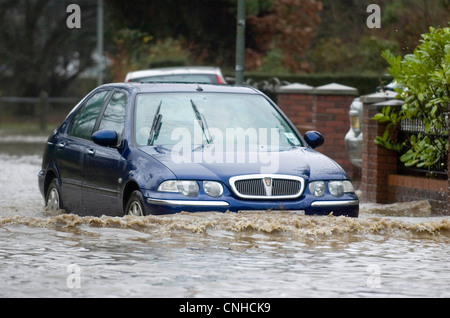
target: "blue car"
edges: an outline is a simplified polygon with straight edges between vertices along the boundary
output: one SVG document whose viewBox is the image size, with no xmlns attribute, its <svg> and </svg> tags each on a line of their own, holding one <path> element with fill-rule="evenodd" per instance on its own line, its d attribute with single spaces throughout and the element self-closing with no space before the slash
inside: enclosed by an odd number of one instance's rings
<svg viewBox="0 0 450 318">
<path fill-rule="evenodd" d="M 351 182 L 341 167 L 332 160 L 312 149 L 321 145 L 324 141 L 319 132 L 311 131 L 302 136 L 277 106 L 264 94 L 253 88 L 241 86 L 177 83 L 119 83 L 101 85 L 80 101 L 48 139 L 38 180 L 48 210 L 63 210 L 81 215 L 143 216 L 153 214 L 211 211 L 222 212 L 269 211 L 288 211 L 309 215 L 328 215 L 358 217 L 359 203 Z"/>
</svg>

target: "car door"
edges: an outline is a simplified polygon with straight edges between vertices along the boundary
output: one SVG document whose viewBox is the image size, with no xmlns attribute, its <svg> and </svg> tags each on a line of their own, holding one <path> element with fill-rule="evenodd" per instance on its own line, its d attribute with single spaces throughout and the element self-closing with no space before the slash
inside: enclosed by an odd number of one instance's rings
<svg viewBox="0 0 450 318">
<path fill-rule="evenodd" d="M 118 142 L 117 147 L 109 147 L 98 145 L 93 142 L 89 143 L 85 156 L 84 165 L 84 171 L 86 175 L 83 186 L 83 200 L 86 207 L 91 214 L 98 215 L 106 214 L 109 215 L 123 215 L 123 209 L 121 197 L 121 182 L 125 165 L 125 161 L 122 157 L 120 145 L 122 141 L 122 137 L 124 130 L 127 99 L 127 94 L 122 91 L 115 91 L 112 95 L 101 114 L 95 130 L 115 130 L 118 136 Z"/>
<path fill-rule="evenodd" d="M 84 161 L 86 150 L 86 144 L 92 134 L 97 118 L 110 91 L 106 90 L 93 94 L 73 115 L 66 133 L 62 135 L 56 144 L 56 161 L 61 181 L 61 191 L 62 201 L 65 209 L 78 213 L 83 213 L 82 185 L 85 177 L 84 168 Z"/>
<path fill-rule="evenodd" d="M 70 136 L 63 136 L 56 142 L 55 159 L 59 172 L 61 183 L 61 200 L 63 204 L 63 208 L 70 212 L 75 211 L 73 212 L 79 211 L 82 207 L 82 194 L 81 190 L 82 178 L 82 162 L 81 151 L 82 147 L 77 139 Z"/>
</svg>

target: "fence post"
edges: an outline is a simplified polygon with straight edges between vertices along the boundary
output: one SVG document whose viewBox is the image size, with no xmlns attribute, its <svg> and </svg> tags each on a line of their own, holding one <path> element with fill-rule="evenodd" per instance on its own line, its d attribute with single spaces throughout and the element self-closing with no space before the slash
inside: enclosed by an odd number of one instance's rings
<svg viewBox="0 0 450 318">
<path fill-rule="evenodd" d="M 47 128 L 47 114 L 49 106 L 48 103 L 48 93 L 44 91 L 41 91 L 39 95 L 38 111 L 40 120 L 40 130 L 44 132 Z"/>
</svg>

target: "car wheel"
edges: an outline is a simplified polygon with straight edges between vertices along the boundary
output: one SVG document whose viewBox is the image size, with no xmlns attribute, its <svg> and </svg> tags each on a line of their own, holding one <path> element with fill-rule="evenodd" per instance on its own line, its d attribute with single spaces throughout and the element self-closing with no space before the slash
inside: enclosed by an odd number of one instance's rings
<svg viewBox="0 0 450 318">
<path fill-rule="evenodd" d="M 141 192 L 136 190 L 137 191 L 133 191 L 128 201 L 125 212 L 126 215 L 140 216 L 144 216 L 144 201 Z"/>
<path fill-rule="evenodd" d="M 46 200 L 46 209 L 49 211 L 57 211 L 61 209 L 62 209 L 61 198 L 56 178 L 55 180 L 54 178 L 51 182 L 47 191 Z"/>
</svg>

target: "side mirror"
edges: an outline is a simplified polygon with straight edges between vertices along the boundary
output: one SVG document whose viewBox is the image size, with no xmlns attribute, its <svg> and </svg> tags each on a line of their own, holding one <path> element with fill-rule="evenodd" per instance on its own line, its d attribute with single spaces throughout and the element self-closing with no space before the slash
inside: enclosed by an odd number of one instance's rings
<svg viewBox="0 0 450 318">
<path fill-rule="evenodd" d="M 316 131 L 309 131 L 305 133 L 304 138 L 308 145 L 312 148 L 316 148 L 320 146 L 324 143 L 324 139 L 322 135 L 318 132 Z"/>
<path fill-rule="evenodd" d="M 112 130 L 98 130 L 100 131 L 96 131 L 92 136 L 92 139 L 96 144 L 107 147 L 117 147 L 118 140 L 118 136 L 116 132 Z"/>
</svg>

